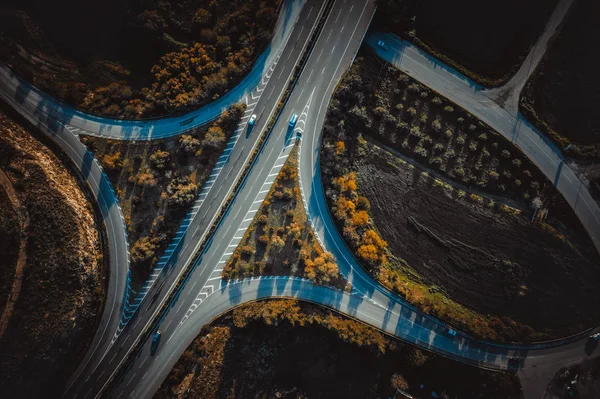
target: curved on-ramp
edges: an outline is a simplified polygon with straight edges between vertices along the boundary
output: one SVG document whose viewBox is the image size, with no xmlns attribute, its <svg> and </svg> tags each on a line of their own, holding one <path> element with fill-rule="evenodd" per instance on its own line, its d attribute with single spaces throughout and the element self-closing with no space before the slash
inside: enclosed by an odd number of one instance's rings
<svg viewBox="0 0 600 399">
<path fill-rule="evenodd" d="M 128 140 L 148 140 L 172 137 L 216 119 L 220 114 L 232 105 L 246 98 L 259 83 L 285 45 L 287 39 L 291 33 L 295 21 L 306 0 L 286 0 L 280 5 L 281 10 L 275 26 L 271 42 L 265 51 L 257 57 L 252 68 L 240 83 L 219 98 L 193 111 L 180 115 L 141 120 L 127 120 L 102 117 L 84 112 L 57 100 L 19 77 L 5 65 L 0 64 L 0 80 L 7 81 L 12 81 L 12 85 L 18 87 L 16 94 L 19 103 L 31 111 L 36 110 L 41 118 L 57 120 L 64 125 L 71 131 L 79 135 L 90 135 L 113 139 Z"/>
</svg>

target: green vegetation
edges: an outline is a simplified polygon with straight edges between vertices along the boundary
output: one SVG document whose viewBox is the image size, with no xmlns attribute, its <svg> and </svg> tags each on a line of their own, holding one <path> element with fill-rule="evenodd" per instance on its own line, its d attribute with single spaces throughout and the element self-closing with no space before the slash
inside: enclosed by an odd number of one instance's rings
<svg viewBox="0 0 600 399">
<path fill-rule="evenodd" d="M 401 389 L 419 397 L 429 396 L 435 390 L 440 398 L 466 398 L 507 399 L 520 397 L 520 386 L 517 375 L 487 372 L 418 350 L 386 336 L 364 324 L 316 306 L 290 300 L 271 300 L 246 304 L 229 312 L 204 328 L 200 335 L 193 341 L 176 364 L 156 395 L 156 399 L 177 398 L 275 398 L 279 397 L 294 398 L 331 397 L 358 398 L 392 398 L 396 389 Z"/>
<path fill-rule="evenodd" d="M 477 82 L 485 86 L 496 86 L 501 84 L 514 74 L 541 33 L 557 2 L 556 0 L 537 0 L 524 2 L 517 0 L 499 2 L 492 8 L 483 6 L 479 0 L 442 1 L 438 0 L 378 0 L 379 6 L 374 23 L 376 30 L 395 33 L 418 46 Z"/>
<path fill-rule="evenodd" d="M 521 97 L 521 109 L 529 120 L 533 122 L 555 142 L 560 149 L 570 144 L 574 145 L 566 152 L 567 156 L 581 159 L 600 160 L 600 129 L 593 116 L 600 105 L 600 80 L 596 66 L 600 58 L 597 50 L 600 45 L 600 36 L 597 32 L 597 26 L 595 22 L 600 11 L 600 4 L 593 0 L 581 0 L 573 4 L 558 35 L 553 41 L 541 62 L 526 85 Z"/>
<path fill-rule="evenodd" d="M 148 142 L 139 142 L 108 140 L 82 136 L 82 140 L 99 160 L 106 171 L 114 187 L 121 205 L 129 234 L 132 268 L 135 282 L 143 282 L 156 263 L 159 256 L 174 236 L 183 218 L 196 198 L 197 191 L 209 176 L 228 139 L 232 136 L 245 109 L 245 105 L 238 104 L 233 106 L 212 124 L 191 130 L 180 136 L 167 139 Z"/>
<path fill-rule="evenodd" d="M 75 7 L 70 3 L 48 9 L 47 2 L 28 0 L 27 13 L 17 8 L 0 8 L 0 41 L 3 49 L 0 53 L 0 58 L 27 79 L 34 81 L 39 87 L 78 108 L 105 116 L 129 118 L 144 118 L 188 111 L 216 99 L 238 83 L 251 67 L 255 59 L 269 41 L 277 17 L 276 10 L 280 0 L 231 0 L 227 1 L 193 0 L 183 2 L 172 0 L 129 1 L 105 4 L 103 9 Z M 91 11 L 106 14 L 106 10 L 112 10 L 94 32 L 87 26 L 79 30 L 86 32 L 81 39 L 73 35 L 73 21 L 100 21 L 97 14 L 86 15 Z M 65 15 L 56 15 L 67 9 L 68 20 L 64 22 L 68 29 L 56 27 Z"/>
<path fill-rule="evenodd" d="M 587 234 L 568 205 L 542 174 L 506 140 L 457 106 L 446 101 L 393 68 L 380 64 L 364 51 L 338 85 L 325 122 L 321 159 L 322 177 L 331 211 L 345 240 L 367 270 L 381 282 L 420 308 L 482 338 L 507 341 L 528 341 L 567 335 L 589 327 L 597 322 L 595 291 L 600 277 L 595 266 L 599 259 Z M 384 141 L 405 159 L 399 159 L 369 142 Z M 566 305 L 557 292 L 568 293 L 570 300 Z M 573 303 L 577 304 L 577 314 L 569 310 Z M 415 113 L 403 112 L 414 106 Z"/>
<path fill-rule="evenodd" d="M 345 288 L 345 281 L 341 276 L 332 255 L 324 251 L 318 242 L 307 219 L 300 194 L 297 167 L 297 146 L 291 153 L 241 241 L 223 271 L 223 278 L 228 279 L 243 278 L 264 275 L 290 275 L 308 278 L 319 284 L 325 284 Z"/>
</svg>

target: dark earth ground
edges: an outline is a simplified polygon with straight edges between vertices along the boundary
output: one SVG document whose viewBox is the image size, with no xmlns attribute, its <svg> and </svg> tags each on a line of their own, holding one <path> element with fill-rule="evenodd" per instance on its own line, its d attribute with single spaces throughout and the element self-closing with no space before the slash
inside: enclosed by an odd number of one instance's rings
<svg viewBox="0 0 600 399">
<path fill-rule="evenodd" d="M 479 204 L 466 198 L 458 199 L 456 193 L 435 186 L 432 179 L 423 178 L 420 170 L 395 162 L 390 154 L 374 151 L 363 160 L 356 160 L 360 192 L 371 200 L 371 213 L 382 236 L 389 244 L 392 252 L 403 259 L 424 279 L 445 292 L 451 298 L 484 314 L 504 316 L 530 326 L 539 333 L 555 337 L 578 332 L 600 322 L 597 310 L 600 305 L 597 294 L 600 275 L 598 256 L 586 238 L 566 230 L 560 231 L 570 235 L 563 240 L 553 231 L 530 221 L 530 215 L 518 216 L 488 207 L 489 201 Z M 560 226 L 560 222 L 549 217 L 546 224 Z"/>
<path fill-rule="evenodd" d="M 600 106 L 600 79 L 597 66 L 600 61 L 600 56 L 597 50 L 600 46 L 600 35 L 597 31 L 597 22 L 600 17 L 600 2 L 593 0 L 579 0 L 573 4 L 558 35 L 550 46 L 540 64 L 526 85 L 521 97 L 521 109 L 530 120 L 534 122 L 556 142 L 560 149 L 572 143 L 574 145 L 564 154 L 579 159 L 600 160 L 600 127 L 595 118 L 595 114 Z"/>
<path fill-rule="evenodd" d="M 362 51 L 338 87 L 327 116 L 321 160 L 323 179 L 333 215 L 338 210 L 336 178 L 351 171 L 358 171 L 356 195 L 365 195 L 371 203 L 372 224 L 389 246 L 388 261 L 381 264 L 363 263 L 374 275 L 423 309 L 486 339 L 509 341 L 529 341 L 569 335 L 598 323 L 600 260 L 587 234 L 569 206 L 543 174 L 512 144 L 454 104 L 448 102 L 388 65 L 378 62 L 370 53 Z M 412 158 L 418 169 L 428 168 L 442 175 L 450 184 L 420 177 L 420 172 L 369 146 L 360 134 L 383 141 L 407 158 Z M 351 248 L 360 249 L 346 232 L 350 220 L 338 220 L 338 225 Z M 468 191 L 471 187 L 479 192 L 490 193 L 493 199 Z M 537 197 L 542 204 L 532 224 Z M 346 150 L 339 154 L 334 149 L 344 141 Z M 460 183 L 465 189 L 453 188 L 452 181 Z M 515 209 L 502 205 L 505 198 Z M 547 210 L 547 217 L 539 217 Z"/>
<path fill-rule="evenodd" d="M 278 300 L 245 305 L 225 314 L 206 327 L 181 357 L 154 398 L 341 398 L 385 398 L 393 396 L 392 375 L 401 376 L 405 383 L 404 389 L 417 397 L 429 397 L 434 390 L 441 398 L 468 398 L 507 399 L 520 397 L 520 385 L 515 375 L 487 372 L 418 350 L 386 336 L 367 326 L 313 305 Z M 347 328 L 354 332 L 348 339 Z"/>
<path fill-rule="evenodd" d="M 498 86 L 507 80 L 518 68 L 541 33 L 557 2 L 556 0 L 531 0 L 527 1 L 513 0 L 492 3 L 475 0 L 448 1 L 444 0 L 382 0 L 372 28 L 382 31 L 390 31 L 414 43 L 484 86 Z"/>
<path fill-rule="evenodd" d="M 94 334 L 102 307 L 104 293 L 102 279 L 103 260 L 101 238 L 98 224 L 88 198 L 76 179 L 57 156 L 28 132 L 4 115 L 0 115 L 0 165 L 12 182 L 21 203 L 26 209 L 29 219 L 29 228 L 25 231 L 27 242 L 26 250 L 27 260 L 23 272 L 21 289 L 7 328 L 0 341 L 0 390 L 5 397 L 31 398 L 48 397 L 59 397 L 66 382 L 78 365 Z M 13 249 L 0 253 L 2 276 L 14 275 Z M 2 225 L 3 235 L 9 226 Z M 7 282 L 12 285 L 12 278 Z"/>
</svg>

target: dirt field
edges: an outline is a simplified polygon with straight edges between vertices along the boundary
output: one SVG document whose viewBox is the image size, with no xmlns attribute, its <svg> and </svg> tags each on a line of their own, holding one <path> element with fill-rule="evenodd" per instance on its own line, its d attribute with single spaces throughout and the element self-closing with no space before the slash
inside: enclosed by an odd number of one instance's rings
<svg viewBox="0 0 600 399">
<path fill-rule="evenodd" d="M 509 142 L 473 117 L 388 65 L 379 63 L 364 50 L 337 88 L 326 119 L 321 159 L 322 176 L 331 209 L 340 231 L 363 265 L 382 282 L 425 310 L 482 338 L 506 341 L 528 341 L 567 335 L 598 323 L 597 283 L 600 279 L 599 258 L 588 236 L 571 209 L 541 172 Z M 384 141 L 415 168 L 379 150 L 375 156 L 369 143 L 375 140 Z M 431 176 L 421 179 L 419 169 Z"/>
<path fill-rule="evenodd" d="M 297 148 L 294 148 L 289 157 L 235 251 L 223 270 L 223 278 L 234 279 L 265 275 L 288 275 L 308 278 L 318 283 L 336 286 L 341 289 L 345 289 L 346 281 L 339 274 L 339 270 L 331 255 L 325 252 L 314 236 L 311 226 L 307 219 L 299 190 Z"/>
<path fill-rule="evenodd" d="M 0 115 L 0 142 L 1 166 L 13 184 L 21 204 L 26 208 L 30 224 L 26 231 L 26 260 L 18 299 L 7 320 L 7 326 L 0 340 L 0 389 L 5 396 L 22 398 L 59 397 L 65 383 L 77 366 L 93 336 L 103 300 L 102 270 L 103 266 L 102 246 L 98 224 L 88 199 L 73 176 L 50 150 L 5 116 Z M 14 269 L 15 265 L 2 263 L 3 274 L 6 266 Z M 8 282 L 12 287 L 14 278 Z"/>
<path fill-rule="evenodd" d="M 599 256 L 594 253 L 592 244 L 587 238 L 560 227 L 560 222 L 549 217 L 546 222 L 549 226 L 531 223 L 529 215 L 514 215 L 490 205 L 490 200 L 472 201 L 467 194 L 461 199 L 457 198 L 459 194 L 434 183 L 433 179 L 422 176 L 421 171 L 406 164 L 395 162 L 394 157 L 381 151 L 375 151 L 357 163 L 359 192 L 370 200 L 373 218 L 381 235 L 389 244 L 391 252 L 405 260 L 412 270 L 456 301 L 483 314 L 503 316 L 532 327 L 538 334 L 556 337 L 577 332 L 597 324 L 600 320 L 597 310 L 600 302 L 596 295 L 600 282 Z M 556 235 L 567 235 L 563 241 Z"/>
<path fill-rule="evenodd" d="M 18 217 L 16 212 L 13 208 L 4 188 L 0 185 L 0 259 L 3 259 L 0 263 L 0 310 L 4 308 L 12 286 L 19 249 L 19 241 L 20 229 Z"/>
<path fill-rule="evenodd" d="M 441 0 L 385 0 L 377 12 L 374 29 L 391 32 L 411 41 L 474 80 L 485 86 L 497 86 L 507 80 L 518 68 L 541 33 L 557 2 L 556 0 L 532 0 L 525 2 L 517 0 L 506 1 L 489 4 L 474 0 L 447 1 Z"/>
<path fill-rule="evenodd" d="M 519 398 L 520 386 L 515 375 L 486 372 L 430 354 L 426 354 L 382 335 L 371 328 L 311 305 L 286 301 L 271 301 L 245 306 L 227 314 L 206 327 L 190 346 L 168 376 L 155 398 L 313 398 L 388 398 L 394 395 L 394 387 L 403 389 L 416 397 L 430 397 L 433 391 L 441 398 L 496 398 L 501 399 Z M 355 343 L 343 339 L 345 329 L 354 322 Z M 268 321 L 248 314 L 276 314 L 273 309 L 285 308 L 284 314 L 270 317 Z M 319 319 L 302 326 L 292 326 L 287 320 L 292 317 L 297 320 Z M 371 344 L 377 342 L 378 347 Z"/>
<path fill-rule="evenodd" d="M 534 122 L 554 140 L 560 148 L 574 144 L 565 154 L 576 158 L 600 160 L 600 128 L 595 120 L 595 113 L 600 105 L 600 80 L 596 66 L 600 58 L 597 50 L 600 45 L 600 36 L 597 31 L 597 21 L 600 16 L 600 3 L 594 0 L 581 0 L 574 3 L 559 34 L 546 53 L 540 64 L 526 85 L 521 98 L 521 108 L 532 122 Z"/>
<path fill-rule="evenodd" d="M 268 44 L 277 16 L 278 0 L 223 1 L 195 0 L 143 0 L 108 1 L 95 3 L 60 0 L 50 3 L 43 0 L 6 0 L 0 7 L 0 58 L 19 74 L 51 94 L 74 106 L 96 114 L 126 118 L 143 118 L 184 112 L 201 106 L 220 96 L 240 81 L 250 69 L 255 59 Z"/>
<path fill-rule="evenodd" d="M 361 131 L 437 173 L 472 189 L 509 199 L 517 206 L 524 208 L 532 205 L 535 198 L 539 198 L 544 204 L 554 188 L 542 172 L 512 143 L 460 107 L 427 88 L 389 64 L 383 64 L 367 47 L 360 50 L 360 56 L 346 74 L 336 93 L 336 99 L 330 110 L 330 130 L 342 138 L 355 136 Z M 342 119 L 345 124 L 337 126 Z"/>
<path fill-rule="evenodd" d="M 132 265 L 132 289 L 144 282 L 164 250 L 174 237 L 183 219 L 196 199 L 197 192 L 207 179 L 230 137 L 232 136 L 245 109 L 245 105 L 234 105 L 212 124 L 191 130 L 180 136 L 160 140 L 135 142 L 118 140 L 109 140 L 90 137 L 81 137 L 82 141 L 92 151 L 107 173 L 120 202 L 128 230 Z"/>
</svg>

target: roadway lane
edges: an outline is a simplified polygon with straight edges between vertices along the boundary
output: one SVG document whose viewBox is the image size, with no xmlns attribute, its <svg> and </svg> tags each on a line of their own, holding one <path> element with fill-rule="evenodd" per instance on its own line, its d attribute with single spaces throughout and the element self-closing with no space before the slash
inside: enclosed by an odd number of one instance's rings
<svg viewBox="0 0 600 399">
<path fill-rule="evenodd" d="M 269 46 L 256 60 L 250 72 L 241 82 L 218 99 L 196 110 L 179 116 L 142 120 L 123 120 L 100 117 L 85 113 L 58 101 L 52 97 L 28 83 L 20 79 L 5 65 L 0 65 L 0 80 L 12 80 L 20 87 L 18 100 L 32 112 L 39 110 L 37 118 L 58 120 L 75 133 L 116 139 L 139 140 L 148 140 L 174 136 L 192 128 L 200 126 L 216 118 L 226 109 L 235 103 L 241 101 L 254 90 L 285 46 L 294 25 L 306 0 L 285 0 L 280 7 L 280 13 L 274 29 L 273 37 Z"/>
<path fill-rule="evenodd" d="M 16 80 L 0 80 L 0 98 L 34 126 L 43 134 L 52 139 L 73 163 L 75 168 L 79 173 L 81 180 L 87 184 L 101 213 L 107 237 L 108 248 L 104 248 L 104 255 L 108 257 L 109 270 L 107 274 L 107 294 L 101 319 L 97 330 L 82 364 L 87 362 L 90 353 L 106 350 L 110 337 L 119 324 L 123 295 L 125 291 L 127 274 L 129 269 L 128 242 L 123 216 L 114 192 L 106 176 L 97 162 L 79 139 L 61 124 L 53 120 L 48 120 L 39 116 L 44 114 L 44 109 L 37 109 L 32 112 L 20 101 L 19 92 L 19 87 L 15 85 Z M 75 374 L 80 372 L 80 367 Z"/>
<path fill-rule="evenodd" d="M 235 144 L 226 150 L 227 162 L 217 166 L 218 172 L 210 181 L 208 190 L 202 190 L 201 201 L 194 210 L 185 234 L 170 256 L 161 274 L 154 280 L 137 312 L 120 334 L 112 337 L 111 344 L 106 351 L 98 352 L 89 363 L 81 378 L 73 386 L 66 396 L 81 398 L 92 397 L 98 393 L 129 351 L 135 344 L 139 335 L 154 318 L 164 299 L 179 279 L 182 272 L 192 259 L 205 236 L 239 177 L 256 144 L 261 131 L 265 127 L 283 92 L 315 24 L 322 5 L 318 0 L 308 0 L 302 10 L 300 16 L 276 65 L 272 71 L 268 71 L 263 83 L 249 98 L 254 98 L 255 103 L 251 103 L 233 139 Z M 247 130 L 246 122 L 252 113 L 256 113 L 258 118 L 253 129 Z"/>
<path fill-rule="evenodd" d="M 380 33 L 372 33 L 367 36 L 366 41 L 377 53 L 382 58 L 388 61 L 412 77 L 464 108 L 489 125 L 522 150 L 525 155 L 542 171 L 564 197 L 573 209 L 590 236 L 596 248 L 600 252 L 600 208 L 591 196 L 588 189 L 565 161 L 561 151 L 519 113 L 515 114 L 508 108 L 503 108 L 488 97 L 488 92 L 468 79 L 411 44 L 392 35 Z M 384 51 L 375 44 L 379 40 L 384 40 L 390 50 Z"/>
<path fill-rule="evenodd" d="M 160 349 L 154 357 L 150 356 L 150 341 L 146 343 L 141 353 L 112 395 L 117 398 L 151 396 L 181 354 L 197 334 L 201 326 L 237 304 L 264 297 L 296 297 L 325 305 L 350 315 L 412 343 L 458 360 L 493 369 L 506 369 L 509 356 L 527 357 L 524 367 L 532 369 L 539 363 L 546 363 L 556 352 L 562 357 L 567 352 L 580 359 L 586 337 L 565 341 L 559 349 L 551 347 L 558 344 L 527 346 L 501 346 L 473 340 L 463 334 L 453 337 L 446 334 L 447 325 L 417 311 L 409 304 L 381 287 L 368 276 L 349 253 L 328 214 L 320 182 L 317 162 L 319 137 L 326 107 L 334 87 L 341 74 L 350 64 L 368 24 L 373 11 L 373 3 L 345 2 L 338 0 L 332 10 L 325 26 L 297 85 L 260 157 L 237 196 L 226 218 L 217 230 L 177 301 L 161 322 L 160 327 L 163 333 Z M 308 282 L 286 277 L 254 279 L 231 283 L 224 286 L 219 278 L 223 266 L 236 247 L 262 201 L 261 194 L 267 191 L 284 159 L 294 136 L 287 127 L 287 121 L 292 112 L 301 115 L 295 131 L 302 131 L 301 179 L 305 196 L 308 200 L 309 214 L 326 248 L 335 254 L 341 270 L 355 286 L 351 294 L 312 285 Z"/>
<path fill-rule="evenodd" d="M 350 64 L 373 15 L 374 7 L 372 2 L 338 0 L 334 5 L 323 28 L 322 32 L 300 77 L 264 149 L 232 204 L 224 223 L 217 229 L 211 241 L 211 245 L 207 248 L 177 301 L 161 323 L 162 343 L 168 342 L 173 334 L 185 330 L 185 340 L 188 344 L 198 332 L 183 327 L 207 309 L 203 301 L 220 288 L 220 273 L 225 263 L 236 247 L 259 207 L 294 144 L 297 132 L 302 132 L 308 116 L 315 112 L 320 103 L 316 99 L 323 98 L 324 94 L 333 90 L 327 83 L 336 80 Z M 115 398 L 123 391 L 123 398 L 135 391 L 135 396 L 142 395 L 136 386 L 138 382 L 144 386 L 149 382 L 142 381 L 144 367 L 149 367 L 153 358 L 149 357 L 149 350 L 147 346 L 132 369 L 131 373 L 126 376 L 114 394 Z M 300 116 L 295 129 L 290 129 L 288 125 L 289 118 L 295 113 Z M 179 355 L 174 353 L 175 361 Z"/>
</svg>

